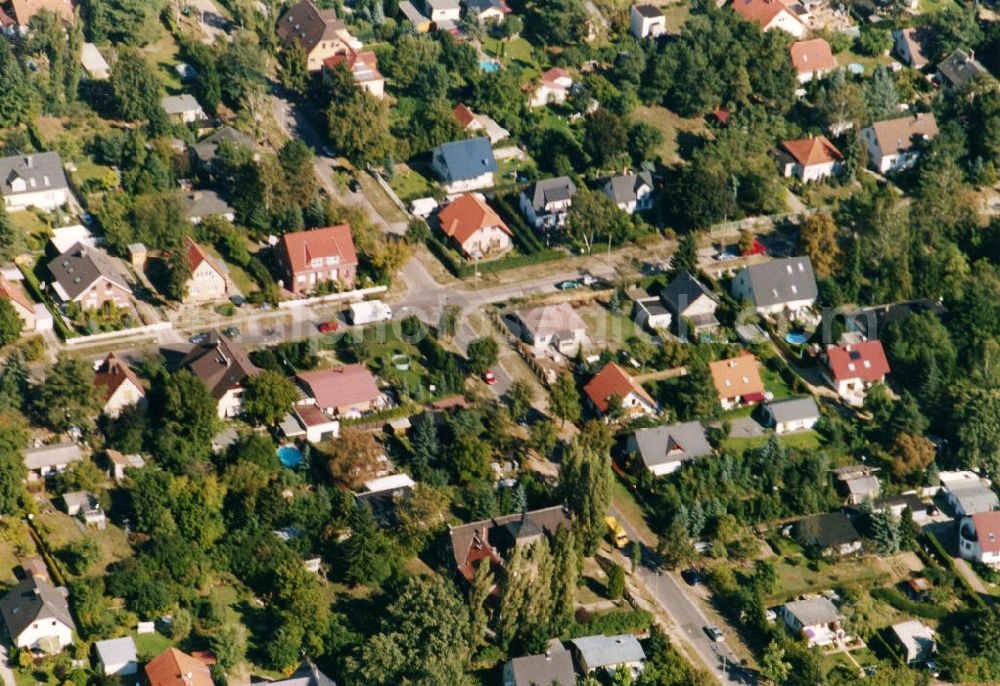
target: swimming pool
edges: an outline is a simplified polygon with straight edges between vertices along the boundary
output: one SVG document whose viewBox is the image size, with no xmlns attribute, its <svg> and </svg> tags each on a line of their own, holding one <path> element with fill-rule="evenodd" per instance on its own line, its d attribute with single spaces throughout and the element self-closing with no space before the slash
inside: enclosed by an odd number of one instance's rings
<svg viewBox="0 0 1000 686">
<path fill-rule="evenodd" d="M 803 345 L 808 341 L 809 337 L 806 333 L 799 333 L 791 332 L 785 335 L 786 342 L 793 345 Z"/>
<path fill-rule="evenodd" d="M 296 447 L 292 445 L 286 445 L 278 448 L 276 452 L 279 460 L 285 467 L 291 468 L 295 468 L 299 466 L 302 460 L 302 452 Z"/>
<path fill-rule="evenodd" d="M 500 65 L 497 61 L 489 59 L 484 59 L 479 61 L 479 66 L 482 71 L 489 73 L 494 73 L 500 70 Z"/>
</svg>

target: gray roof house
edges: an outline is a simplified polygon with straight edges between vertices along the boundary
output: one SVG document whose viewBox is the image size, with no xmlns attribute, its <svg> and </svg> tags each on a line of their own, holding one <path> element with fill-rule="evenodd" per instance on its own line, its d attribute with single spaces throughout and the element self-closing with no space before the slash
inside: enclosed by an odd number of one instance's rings
<svg viewBox="0 0 1000 686">
<path fill-rule="evenodd" d="M 44 476 L 50 473 L 64 471 L 69 464 L 82 460 L 83 456 L 79 446 L 74 442 L 61 443 L 26 449 L 22 453 L 25 465 L 29 472 L 29 480 Z"/>
<path fill-rule="evenodd" d="M 818 420 L 820 415 L 818 406 L 811 396 L 795 398 L 788 398 L 769 402 L 764 405 L 764 413 L 767 425 L 774 428 L 776 434 L 783 434 L 812 428 Z"/>
<path fill-rule="evenodd" d="M 561 176 L 538 181 L 524 188 L 519 195 L 519 202 L 521 211 L 536 230 L 559 228 L 565 224 L 567 213 L 572 204 L 572 199 L 577 190 L 575 185 L 569 177 Z"/>
<path fill-rule="evenodd" d="M 335 681 L 323 673 L 315 664 L 311 659 L 306 659 L 288 678 L 275 681 L 263 682 L 258 682 L 269 686 L 336 686 Z"/>
<path fill-rule="evenodd" d="M 24 579 L 12 588 L 0 601 L 0 615 L 15 646 L 25 648 L 41 650 L 48 653 L 57 653 L 72 642 L 72 634 L 76 629 L 65 595 L 45 579 L 32 576 Z"/>
<path fill-rule="evenodd" d="M 610 672 L 622 667 L 630 667 L 635 674 L 641 671 L 645 658 L 645 654 L 637 638 L 629 633 L 615 636 L 598 635 L 574 639 L 570 642 L 577 660 L 578 667 L 582 673 L 587 674 L 602 668 Z"/>
<path fill-rule="evenodd" d="M 215 162 L 219 146 L 225 143 L 248 148 L 252 150 L 256 150 L 255 142 L 250 136 L 229 126 L 225 126 L 191 146 L 192 155 L 197 162 L 205 166 L 211 166 Z M 255 152 L 255 158 L 259 158 L 259 154 Z"/>
<path fill-rule="evenodd" d="M 83 243 L 77 243 L 70 249 L 49 262 L 48 268 L 53 278 L 51 286 L 61 302 L 77 302 L 86 308 L 96 308 L 110 301 L 121 307 L 130 301 L 132 290 L 123 275 L 123 270 L 116 260 L 99 248 L 88 246 Z"/>
<path fill-rule="evenodd" d="M 126 676 L 136 674 L 138 670 L 137 651 L 135 643 L 131 636 L 122 637 L 95 642 L 93 647 L 96 659 L 103 674 L 107 676 L 112 675 Z"/>
<path fill-rule="evenodd" d="M 712 448 L 707 439 L 702 425 L 696 421 L 638 430 L 627 438 L 627 449 L 641 459 L 646 469 L 656 476 L 672 473 L 681 467 L 684 463 L 712 454 Z"/>
<path fill-rule="evenodd" d="M 432 150 L 432 167 L 444 185 L 447 193 L 459 193 L 493 186 L 493 174 L 499 170 L 489 139 L 484 136 L 470 139 L 445 143 Z"/>
<path fill-rule="evenodd" d="M 44 152 L 32 154 L 11 156 L 0 158 L 0 191 L 3 197 L 4 207 L 9 211 L 18 211 L 33 206 L 43 210 L 50 211 L 67 203 L 70 198 L 70 192 L 60 156 L 54 152 Z"/>
<path fill-rule="evenodd" d="M 951 89 L 959 89 L 978 79 L 993 80 L 992 76 L 984 66 L 974 58 L 974 53 L 968 53 L 961 49 L 956 49 L 937 66 L 938 78 Z"/>
<path fill-rule="evenodd" d="M 573 665 L 571 653 L 560 646 L 560 649 L 551 650 L 543 654 L 515 658 L 504 664 L 503 677 L 503 686 L 575 686 L 577 680 Z"/>
<path fill-rule="evenodd" d="M 840 614 L 835 605 L 827 597 L 814 597 L 789 602 L 782 606 L 782 611 L 786 623 L 790 629 L 805 636 L 808 645 L 828 645 L 838 639 L 843 637 L 843 632 L 839 625 L 841 620 Z"/>
<path fill-rule="evenodd" d="M 627 173 L 610 177 L 601 182 L 601 189 L 617 206 L 628 214 L 632 214 L 637 211 L 645 211 L 651 209 L 654 203 L 653 190 L 653 181 L 651 172 L 644 171 L 637 173 Z"/>
<path fill-rule="evenodd" d="M 191 123 L 206 120 L 207 117 L 201 106 L 195 98 L 189 94 L 166 96 L 161 99 L 161 106 L 166 113 L 171 119 L 184 123 Z"/>
<path fill-rule="evenodd" d="M 967 471 L 942 472 L 939 476 L 944 494 L 949 504 L 958 516 L 971 516 L 976 514 L 1000 509 L 1000 501 L 987 480 L 981 479 L 977 474 Z"/>
<path fill-rule="evenodd" d="M 903 648 L 904 658 L 907 664 L 928 660 L 936 650 L 935 631 L 918 620 L 909 620 L 892 625 L 891 629 L 895 637 Z"/>
<path fill-rule="evenodd" d="M 732 292 L 735 299 L 752 301 L 758 314 L 767 315 L 786 311 L 795 316 L 814 304 L 818 294 L 818 290 L 811 261 L 808 256 L 777 259 L 763 263 L 746 266 L 737 274 L 732 283 Z"/>
<path fill-rule="evenodd" d="M 697 333 L 714 330 L 720 325 L 715 315 L 718 304 L 718 297 L 693 276 L 687 272 L 681 272 L 675 276 L 659 295 L 663 305 L 679 320 L 687 320 Z M 686 331 L 680 331 L 682 338 Z"/>
<path fill-rule="evenodd" d="M 235 218 L 235 211 L 219 194 L 212 190 L 196 190 L 185 194 L 183 198 L 185 218 L 195 224 L 200 223 L 204 218 L 214 215 L 223 217 L 232 222 Z"/>
</svg>

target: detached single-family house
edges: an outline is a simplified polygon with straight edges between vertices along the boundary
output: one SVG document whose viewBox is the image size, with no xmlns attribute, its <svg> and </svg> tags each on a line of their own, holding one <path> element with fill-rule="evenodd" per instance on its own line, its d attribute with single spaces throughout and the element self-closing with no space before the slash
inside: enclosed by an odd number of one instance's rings
<svg viewBox="0 0 1000 686">
<path fill-rule="evenodd" d="M 57 654 L 73 642 L 73 634 L 76 629 L 63 589 L 54 588 L 46 579 L 30 576 L 17 583 L 0 601 L 0 612 L 9 637 L 15 647 L 50 654 Z"/>
<path fill-rule="evenodd" d="M 695 334 L 716 330 L 720 325 L 715 313 L 719 303 L 717 296 L 693 276 L 687 272 L 680 272 L 671 281 L 660 293 L 660 298 L 665 307 L 671 312 L 678 322 L 678 333 L 683 339 L 687 334 L 686 327 L 690 324 Z"/>
<path fill-rule="evenodd" d="M 0 300 L 8 300 L 23 322 L 23 331 L 33 331 L 36 327 L 36 306 L 18 282 L 8 280 L 0 274 Z"/>
<path fill-rule="evenodd" d="M 673 319 L 671 312 L 665 307 L 659 297 L 650 296 L 646 290 L 641 288 L 627 289 L 628 298 L 634 302 L 633 320 L 636 324 L 654 332 L 668 330 Z"/>
<path fill-rule="evenodd" d="M 137 674 L 138 670 L 137 650 L 134 640 L 131 636 L 99 641 L 95 642 L 93 646 L 96 660 L 102 674 L 109 676 L 113 675 L 126 676 Z"/>
<path fill-rule="evenodd" d="M 399 4 L 399 9 L 405 20 L 409 21 L 416 33 L 420 34 L 429 32 L 432 24 L 430 19 L 409 0 L 402 0 Z"/>
<path fill-rule="evenodd" d="M 145 404 L 146 392 L 138 377 L 125 361 L 112 352 L 106 356 L 96 369 L 93 383 L 99 390 L 103 402 L 102 411 L 112 417 L 117 417 L 123 409 L 139 404 Z"/>
<path fill-rule="evenodd" d="M 892 626 L 892 631 L 896 639 L 902 647 L 904 660 L 908 664 L 928 661 L 936 651 L 935 631 L 918 620 L 909 620 Z"/>
<path fill-rule="evenodd" d="M 535 355 L 543 355 L 550 347 L 561 353 L 568 356 L 575 355 L 586 340 L 586 325 L 570 304 L 563 302 L 519 311 L 515 315 L 520 324 L 518 333 L 532 348 Z"/>
<path fill-rule="evenodd" d="M 84 310 L 100 308 L 108 302 L 118 307 L 125 307 L 131 305 L 133 292 L 124 275 L 124 268 L 120 266 L 117 260 L 98 248 L 90 247 L 78 242 L 72 248 L 48 262 L 48 269 L 53 278 L 50 285 L 60 303 L 77 302 Z"/>
<path fill-rule="evenodd" d="M 557 67 L 542 73 L 539 82 L 533 88 L 529 87 L 530 92 L 529 107 L 533 108 L 545 106 L 549 104 L 561 104 L 565 103 L 574 85 L 574 81 L 567 71 Z"/>
<path fill-rule="evenodd" d="M 923 45 L 927 38 L 928 31 L 911 27 L 893 32 L 895 52 L 903 62 L 916 69 L 920 69 L 929 63 L 923 52 Z"/>
<path fill-rule="evenodd" d="M 83 456 L 79 446 L 75 443 L 66 442 L 25 449 L 21 452 L 28 472 L 28 480 L 33 481 L 51 474 L 64 472 L 69 465 L 82 460 Z"/>
<path fill-rule="evenodd" d="M 952 471 L 940 473 L 941 489 L 949 505 L 958 517 L 969 517 L 976 514 L 994 511 L 1000 509 L 1000 502 L 989 481 L 970 471 Z"/>
<path fill-rule="evenodd" d="M 494 173 L 499 170 L 489 139 L 484 136 L 470 139 L 445 143 L 433 149 L 431 166 L 443 184 L 447 193 L 453 194 L 492 187 L 494 183 Z"/>
<path fill-rule="evenodd" d="M 784 177 L 795 177 L 804 183 L 825 179 L 835 174 L 843 160 L 843 156 L 837 148 L 824 136 L 820 135 L 798 140 L 783 141 L 777 155 Z"/>
<path fill-rule="evenodd" d="M 350 47 L 346 53 L 339 53 L 325 59 L 323 65 L 332 70 L 341 64 L 352 74 L 356 85 L 366 90 L 375 97 L 380 98 L 384 96 L 385 79 L 378 68 L 378 61 L 376 53 L 369 51 L 359 51 Z"/>
<path fill-rule="evenodd" d="M 235 220 L 235 210 L 214 190 L 204 189 L 206 190 L 194 190 L 183 194 L 182 201 L 184 208 L 184 218 L 196 225 L 200 223 L 206 218 L 213 215 L 225 218 L 231 222 Z"/>
<path fill-rule="evenodd" d="M 487 559 L 491 565 L 502 567 L 505 554 L 516 547 L 529 546 L 547 536 L 553 535 L 560 526 L 571 527 L 572 522 L 563 506 L 558 505 L 543 509 L 507 515 L 457 526 L 449 526 L 448 533 L 456 569 L 465 580 L 471 582 L 480 564 Z"/>
<path fill-rule="evenodd" d="M 666 31 L 666 18 L 660 8 L 654 5 L 646 4 L 632 5 L 630 13 L 630 30 L 633 36 L 639 39 L 650 37 L 654 38 L 664 35 Z"/>
<path fill-rule="evenodd" d="M 456 28 L 461 17 L 461 7 L 458 0 L 422 0 L 424 14 L 434 23 L 438 30 L 445 31 L 451 31 Z"/>
<path fill-rule="evenodd" d="M 70 0 L 11 0 L 10 4 L 13 10 L 14 18 L 21 34 L 25 34 L 30 26 L 31 21 L 38 12 L 45 10 L 54 13 L 58 19 L 67 24 L 75 23 L 74 5 Z"/>
<path fill-rule="evenodd" d="M 610 674 L 621 668 L 629 669 L 635 677 L 643 670 L 646 657 L 641 645 L 636 637 L 630 634 L 623 634 L 614 636 L 597 635 L 573 639 L 570 643 L 580 671 L 586 675 L 600 669 Z"/>
<path fill-rule="evenodd" d="M 835 470 L 838 488 L 845 496 L 845 505 L 852 506 L 858 506 L 866 502 L 872 502 L 881 495 L 881 483 L 873 470 L 866 466 L 846 466 Z"/>
<path fill-rule="evenodd" d="M 465 257 L 469 259 L 495 258 L 511 249 L 512 231 L 501 218 L 486 202 L 480 194 L 463 194 L 438 212 L 438 222 L 443 233 L 457 245 Z"/>
<path fill-rule="evenodd" d="M 869 167 L 881 173 L 893 172 L 905 169 L 913 165 L 919 156 L 922 144 L 936 137 L 939 131 L 933 113 L 918 113 L 914 116 L 908 116 L 876 122 L 862 129 L 862 138 L 869 154 Z"/>
<path fill-rule="evenodd" d="M 225 126 L 191 146 L 191 152 L 194 163 L 203 169 L 211 171 L 215 169 L 217 162 L 217 157 L 220 147 L 224 145 L 247 149 L 253 151 L 253 158 L 258 161 L 260 156 L 256 149 L 256 145 L 254 139 L 242 132 L 229 126 Z"/>
<path fill-rule="evenodd" d="M 161 99 L 161 106 L 171 120 L 184 124 L 193 123 L 207 120 L 207 117 L 201 106 L 193 96 L 185 93 L 180 95 L 170 96 L 166 96 Z"/>
<path fill-rule="evenodd" d="M 83 68 L 91 80 L 107 80 L 110 76 L 110 66 L 98 49 L 94 43 L 84 43 L 82 47 L 80 57 Z"/>
<path fill-rule="evenodd" d="M 804 84 L 815 79 L 819 79 L 832 72 L 838 67 L 830 45 L 825 39 L 817 38 L 809 40 L 794 42 L 790 48 L 791 61 L 796 73 L 799 83 Z"/>
<path fill-rule="evenodd" d="M 511 13 L 511 9 L 505 0 L 462 0 L 469 12 L 475 15 L 480 23 L 484 25 L 502 23 L 507 14 Z"/>
<path fill-rule="evenodd" d="M 572 180 L 565 176 L 561 176 L 538 181 L 524 188 L 521 192 L 519 198 L 520 209 L 530 224 L 537 230 L 547 230 L 555 228 L 560 228 L 565 224 L 568 212 L 572 204 L 572 199 L 577 189 Z"/>
<path fill-rule="evenodd" d="M 476 114 L 464 104 L 460 103 L 453 110 L 453 116 L 463 130 L 470 132 L 481 132 L 489 138 L 490 143 L 494 145 L 509 137 L 511 133 L 490 117 L 484 114 Z"/>
<path fill-rule="evenodd" d="M 842 399 L 853 404 L 861 404 L 867 390 L 873 383 L 883 382 L 890 369 L 881 341 L 871 340 L 840 346 L 829 346 L 824 354 L 825 366 L 823 372 L 826 379 Z"/>
<path fill-rule="evenodd" d="M 408 475 L 403 472 L 375 478 L 364 482 L 364 488 L 361 492 L 355 493 L 355 502 L 368 507 L 377 522 L 384 526 L 392 527 L 399 525 L 398 512 L 398 505 L 411 497 L 416 486 L 416 482 Z"/>
<path fill-rule="evenodd" d="M 350 226 L 346 224 L 305 231 L 287 233 L 282 236 L 276 250 L 276 259 L 287 279 L 284 287 L 296 295 L 305 295 L 315 290 L 320 283 L 340 284 L 349 289 L 353 288 L 358 261 Z"/>
<path fill-rule="evenodd" d="M 968 53 L 961 49 L 956 49 L 937 66 L 937 78 L 946 88 L 952 91 L 959 90 L 976 81 L 984 81 L 996 82 L 990 73 L 981 63 L 976 60 L 973 52 Z"/>
<path fill-rule="evenodd" d="M 769 315 L 786 312 L 793 317 L 797 317 L 814 304 L 818 294 L 818 290 L 811 261 L 808 256 L 799 256 L 779 259 L 747 266 L 738 272 L 733 280 L 731 290 L 734 297 L 739 300 L 750 300 L 758 314 Z"/>
<path fill-rule="evenodd" d="M 310 0 L 303 0 L 286 11 L 277 22 L 276 33 L 284 41 L 298 43 L 306 53 L 306 67 L 309 72 L 321 71 L 325 60 L 337 54 L 344 54 L 350 49 L 360 49 L 363 45 L 349 33 L 344 23 L 337 18 L 335 9 L 320 9 Z"/>
<path fill-rule="evenodd" d="M 793 0 L 732 0 L 732 9 L 746 20 L 758 24 L 762 31 L 769 31 L 773 29 L 782 29 L 796 38 L 801 39 L 807 34 L 812 16 L 802 4 Z"/>
<path fill-rule="evenodd" d="M 506 663 L 503 670 L 503 686 L 551 686 L 555 684 L 559 686 L 575 686 L 577 680 L 570 651 L 560 647 L 559 649 L 551 649 L 543 654 L 514 658 Z"/>
<path fill-rule="evenodd" d="M 85 524 L 103 530 L 106 525 L 106 515 L 100 505 L 97 497 L 91 493 L 83 491 L 68 492 L 62 496 L 66 512 L 69 516 L 79 518 Z"/>
<path fill-rule="evenodd" d="M 961 556 L 965 559 L 981 563 L 993 567 L 1000 567 L 1000 511 L 987 511 L 978 513 L 962 518 L 959 528 L 959 544 Z"/>
<path fill-rule="evenodd" d="M 795 524 L 795 536 L 798 542 L 805 547 L 817 549 L 824 556 L 840 556 L 853 554 L 862 551 L 862 538 L 848 515 L 841 512 L 835 512 L 804 517 Z"/>
<path fill-rule="evenodd" d="M 645 415 L 655 415 L 658 410 L 657 404 L 647 391 L 616 363 L 608 362 L 584 387 L 583 391 L 596 411 L 604 416 L 609 410 L 609 402 L 612 397 L 619 397 L 624 414 L 632 418 Z"/>
<path fill-rule="evenodd" d="M 171 647 L 147 663 L 144 669 L 148 686 L 214 686 L 208 664 L 175 648 Z"/>
<path fill-rule="evenodd" d="M 350 364 L 332 368 L 301 372 L 296 378 L 306 394 L 316 406 L 329 415 L 339 417 L 355 417 L 384 409 L 386 402 L 384 394 L 379 390 L 374 375 L 362 364 Z"/>
<path fill-rule="evenodd" d="M 59 154 L 54 152 L 37 153 L 0 158 L 0 180 L 4 206 L 8 212 L 18 211 L 33 207 L 46 211 L 52 211 L 68 203 L 72 198 Z"/>
<path fill-rule="evenodd" d="M 637 211 L 645 211 L 653 208 L 654 203 L 652 174 L 647 171 L 636 173 L 627 173 L 610 177 L 604 180 L 601 185 L 601 190 L 622 210 L 629 214 L 633 214 Z"/>
<path fill-rule="evenodd" d="M 709 363 L 710 372 L 723 410 L 730 410 L 742 405 L 749 405 L 763 402 L 766 398 L 764 385 L 759 372 L 759 362 L 755 356 L 747 353 L 735 357 L 716 361 Z"/>
<path fill-rule="evenodd" d="M 248 378 L 258 375 L 262 370 L 252 363 L 247 352 L 241 345 L 225 336 L 217 330 L 213 330 L 203 342 L 195 345 L 181 362 L 180 367 L 189 370 L 203 382 L 217 403 L 219 419 L 231 418 L 239 415 L 242 410 L 242 399 L 245 383 Z"/>
<path fill-rule="evenodd" d="M 845 635 L 841 625 L 842 619 L 835 605 L 826 597 L 815 597 L 789 602 L 782 606 L 782 613 L 787 626 L 794 632 L 805 637 L 809 647 L 816 646 L 826 646 L 843 640 Z"/>
<path fill-rule="evenodd" d="M 675 472 L 686 463 L 712 454 L 713 450 L 707 439 L 704 428 L 698 421 L 689 422 L 638 430 L 627 438 L 627 451 L 638 456 L 647 470 L 655 476 L 661 476 Z"/>
<path fill-rule="evenodd" d="M 340 421 L 330 416 L 314 404 L 300 404 L 293 405 L 291 412 L 279 423 L 279 427 L 287 438 L 292 439 L 303 437 L 309 442 L 313 444 L 338 437 L 340 433 Z"/>
<path fill-rule="evenodd" d="M 191 271 L 191 275 L 185 285 L 185 301 L 199 303 L 223 299 L 229 294 L 229 285 L 228 274 L 222 262 L 210 255 L 190 237 L 185 237 L 188 261 Z"/>
<path fill-rule="evenodd" d="M 120 482 L 126 475 L 126 470 L 130 468 L 141 469 L 145 466 L 145 460 L 140 454 L 125 454 L 117 450 L 107 448 L 106 453 L 110 466 L 110 475 L 116 482 Z"/>
<path fill-rule="evenodd" d="M 769 402 L 762 406 L 767 426 L 772 427 L 776 434 L 780 435 L 812 429 L 818 420 L 820 415 L 818 406 L 811 396 L 795 398 L 788 398 Z"/>
</svg>

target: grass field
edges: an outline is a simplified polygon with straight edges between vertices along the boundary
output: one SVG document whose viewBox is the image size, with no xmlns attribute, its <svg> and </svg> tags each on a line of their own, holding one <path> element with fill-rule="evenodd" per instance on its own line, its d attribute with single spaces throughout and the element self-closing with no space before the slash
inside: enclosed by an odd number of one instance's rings
<svg viewBox="0 0 1000 686">
<path fill-rule="evenodd" d="M 883 585 L 889 577 L 883 568 L 868 558 L 848 558 L 812 563 L 805 557 L 801 547 L 789 538 L 779 537 L 773 541 L 779 547 L 781 555 L 770 558 L 778 574 L 777 591 L 766 597 L 766 601 L 769 605 L 778 604 L 806 593 L 815 593 L 848 584 L 861 588 L 872 588 Z"/>
<path fill-rule="evenodd" d="M 176 95 L 184 90 L 178 74 L 175 70 L 175 66 L 180 63 L 179 54 L 179 45 L 170 33 L 165 33 L 159 40 L 145 47 L 142 51 L 148 59 L 159 67 L 159 74 L 168 92 Z"/>
<path fill-rule="evenodd" d="M 403 164 L 398 164 L 395 169 L 395 173 L 392 179 L 388 181 L 389 185 L 403 202 L 408 203 L 415 199 L 435 195 L 436 189 L 433 183 L 420 173 Z"/>
<path fill-rule="evenodd" d="M 595 301 L 577 308 L 577 312 L 586 325 L 587 335 L 591 343 L 591 347 L 596 349 L 609 348 L 617 349 L 622 347 L 627 339 L 637 334 L 636 326 L 627 316 L 615 314 Z"/>
<path fill-rule="evenodd" d="M 58 555 L 58 551 L 67 544 L 86 536 L 95 540 L 100 544 L 102 556 L 100 561 L 87 571 L 86 576 L 98 576 L 104 573 L 108 565 L 131 556 L 131 550 L 124 532 L 109 523 L 104 531 L 89 527 L 84 534 L 74 518 L 62 512 L 55 511 L 39 514 L 36 518 L 37 525 L 46 532 L 46 543 L 51 550 Z"/>
<path fill-rule="evenodd" d="M 161 653 L 174 644 L 171 640 L 158 632 L 155 632 L 150 634 L 134 635 L 137 653 L 140 659 L 146 657 L 155 656 Z"/>
<path fill-rule="evenodd" d="M 663 132 L 664 142 L 652 153 L 659 156 L 665 165 L 671 165 L 681 162 L 681 151 L 690 146 L 692 136 L 701 136 L 707 133 L 707 126 L 701 118 L 685 119 L 665 108 L 658 106 L 645 106 L 636 108 L 632 114 L 632 119 L 650 124 Z"/>
<path fill-rule="evenodd" d="M 407 222 L 407 217 L 386 193 L 376 180 L 366 173 L 358 173 L 357 178 L 366 197 L 382 218 L 391 223 L 403 223 Z"/>
<path fill-rule="evenodd" d="M 803 432 L 779 436 L 780 443 L 788 448 L 805 451 L 818 449 L 820 445 L 819 435 L 814 431 Z M 765 444 L 770 439 L 770 434 L 754 438 L 729 438 L 723 442 L 723 448 L 737 452 L 741 452 L 749 448 L 758 447 Z"/>
</svg>

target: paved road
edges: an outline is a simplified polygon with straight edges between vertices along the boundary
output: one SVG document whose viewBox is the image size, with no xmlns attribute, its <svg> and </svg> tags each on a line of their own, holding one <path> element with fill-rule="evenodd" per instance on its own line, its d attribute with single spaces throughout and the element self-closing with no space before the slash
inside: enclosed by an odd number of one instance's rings
<svg viewBox="0 0 1000 686">
<path fill-rule="evenodd" d="M 694 649 L 719 683 L 728 684 L 756 684 L 755 680 L 739 666 L 739 659 L 725 642 L 715 642 L 704 632 L 704 628 L 712 623 L 699 606 L 699 600 L 675 574 L 660 568 L 658 558 L 652 546 L 655 542 L 644 539 L 624 515 L 612 505 L 610 512 L 622 524 L 631 539 L 643 543 L 643 563 L 638 572 L 639 578 L 680 629 L 689 645 Z"/>
<path fill-rule="evenodd" d="M 4 643 L 0 642 L 0 679 L 4 686 L 16 686 L 16 683 L 13 671 L 10 668 L 8 664 L 8 648 Z"/>
</svg>

